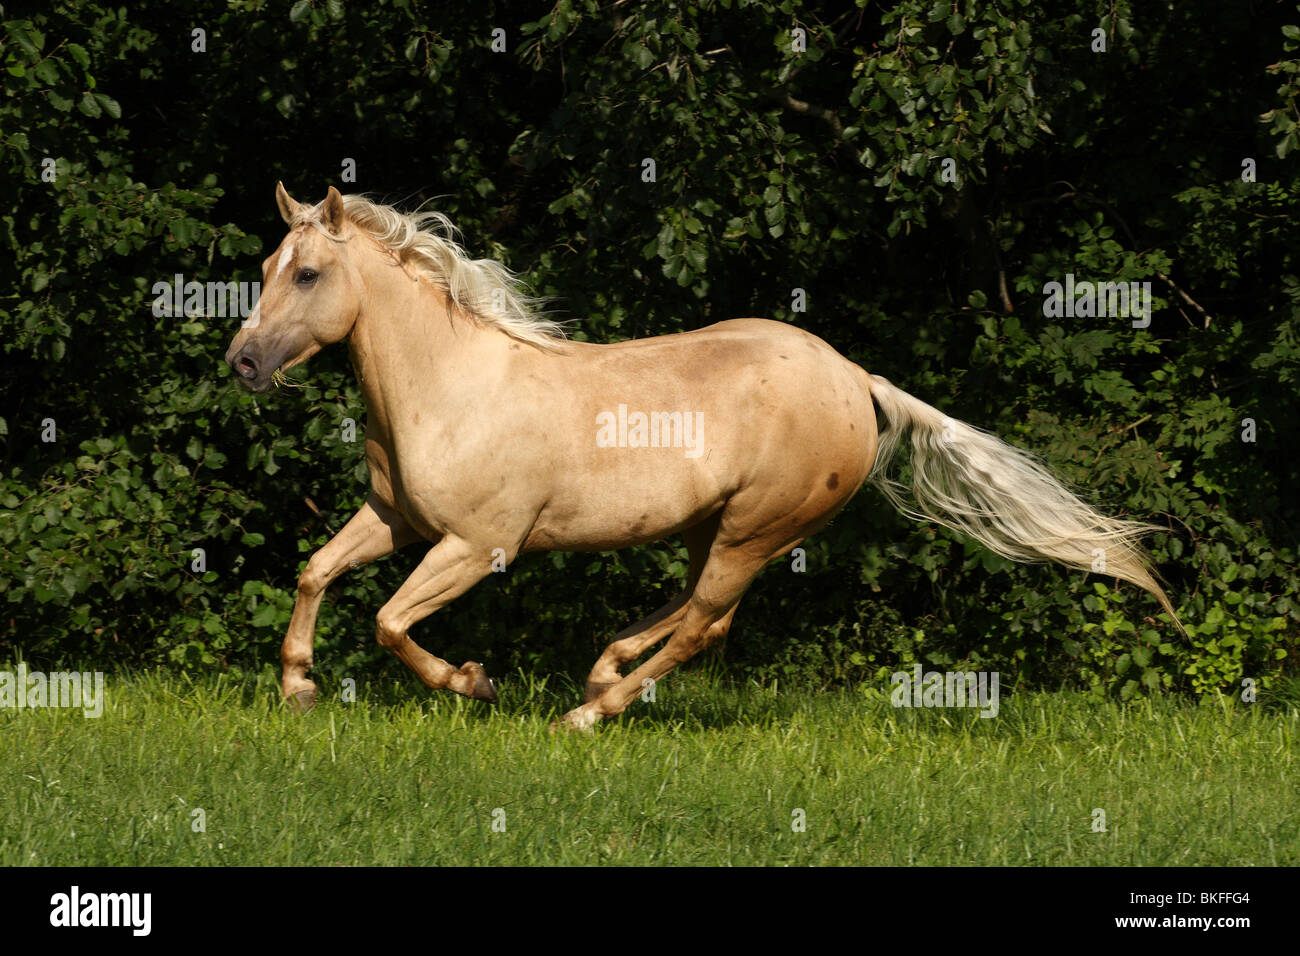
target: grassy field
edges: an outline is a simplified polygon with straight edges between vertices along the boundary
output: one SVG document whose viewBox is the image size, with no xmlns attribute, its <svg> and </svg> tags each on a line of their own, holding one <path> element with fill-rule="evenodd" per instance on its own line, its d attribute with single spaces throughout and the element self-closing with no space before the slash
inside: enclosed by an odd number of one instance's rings
<svg viewBox="0 0 1300 956">
<path fill-rule="evenodd" d="M 652 704 L 640 703 L 590 736 L 548 733 L 548 723 L 578 700 L 576 689 L 518 675 L 504 684 L 498 708 L 426 691 L 412 680 L 360 689 L 356 704 L 326 699 L 305 718 L 281 706 L 271 674 L 239 683 L 150 674 L 109 681 L 103 717 L 87 720 L 79 710 L 0 710 L 0 865 L 568 864 L 903 865 L 1300 865 L 1296 708 L 1213 700 L 1099 704 L 1077 693 L 1003 695 L 999 716 L 982 720 L 973 711 L 894 709 L 880 693 L 819 694 L 724 686 L 700 672 L 671 677 Z M 1093 832 L 1096 808 L 1106 811 L 1106 832 Z"/>
</svg>

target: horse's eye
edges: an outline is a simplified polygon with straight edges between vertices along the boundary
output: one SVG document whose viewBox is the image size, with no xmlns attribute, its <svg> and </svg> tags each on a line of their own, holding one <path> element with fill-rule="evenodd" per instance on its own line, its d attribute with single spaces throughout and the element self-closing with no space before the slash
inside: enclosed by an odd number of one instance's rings
<svg viewBox="0 0 1300 956">
<path fill-rule="evenodd" d="M 309 269 L 302 269 L 297 276 L 296 281 L 301 284 L 311 284 L 315 282 L 319 275 L 316 271 Z"/>
</svg>

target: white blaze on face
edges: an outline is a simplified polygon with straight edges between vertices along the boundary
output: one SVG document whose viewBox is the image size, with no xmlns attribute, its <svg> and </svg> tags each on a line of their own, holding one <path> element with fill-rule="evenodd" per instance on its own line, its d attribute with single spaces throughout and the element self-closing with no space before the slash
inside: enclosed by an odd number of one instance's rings
<svg viewBox="0 0 1300 956">
<path fill-rule="evenodd" d="M 278 277 L 281 272 L 283 272 L 293 258 L 294 254 L 294 243 L 290 242 L 283 249 L 277 262 L 275 277 Z"/>
</svg>

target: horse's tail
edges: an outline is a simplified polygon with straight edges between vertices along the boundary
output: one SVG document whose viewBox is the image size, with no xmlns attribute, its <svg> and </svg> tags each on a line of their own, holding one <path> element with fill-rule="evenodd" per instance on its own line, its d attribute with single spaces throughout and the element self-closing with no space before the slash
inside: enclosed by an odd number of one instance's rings
<svg viewBox="0 0 1300 956">
<path fill-rule="evenodd" d="M 970 536 L 997 554 L 1019 562 L 1053 561 L 1073 568 L 1107 574 L 1131 582 L 1153 594 L 1181 631 L 1186 632 L 1165 592 L 1156 581 L 1140 541 L 1147 533 L 1160 530 L 1157 526 L 1107 517 L 1077 498 L 1029 454 L 988 433 L 951 418 L 877 376 L 870 375 L 870 391 L 889 424 L 880 434 L 877 453 L 870 477 L 901 512 L 917 520 L 931 520 Z M 912 435 L 910 503 L 903 485 L 888 477 L 887 470 L 903 434 L 910 426 Z"/>
</svg>

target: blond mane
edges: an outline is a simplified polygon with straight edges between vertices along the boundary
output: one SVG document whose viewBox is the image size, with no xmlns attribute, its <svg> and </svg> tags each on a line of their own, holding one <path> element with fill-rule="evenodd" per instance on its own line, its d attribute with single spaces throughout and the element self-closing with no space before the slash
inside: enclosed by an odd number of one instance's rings
<svg viewBox="0 0 1300 956">
<path fill-rule="evenodd" d="M 567 345 L 566 326 L 538 311 L 543 300 L 529 296 L 519 278 L 503 264 L 493 259 L 472 259 L 458 241 L 459 231 L 445 214 L 428 211 L 406 213 L 355 194 L 343 196 L 344 211 L 350 220 L 443 291 L 457 306 L 478 320 L 517 339 L 548 350 L 561 350 Z"/>
</svg>

